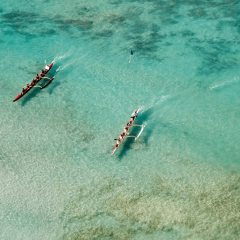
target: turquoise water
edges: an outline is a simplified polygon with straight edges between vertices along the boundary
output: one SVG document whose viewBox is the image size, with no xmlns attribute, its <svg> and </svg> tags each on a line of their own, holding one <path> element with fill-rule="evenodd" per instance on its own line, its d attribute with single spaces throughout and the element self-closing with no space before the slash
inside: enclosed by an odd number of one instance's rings
<svg viewBox="0 0 240 240">
<path fill-rule="evenodd" d="M 58 1 L 36 0 L 20 2 L 3 0 L 0 4 L 0 51 L 1 55 L 0 100 L 0 239 L 16 239 L 120 239 L 240 239 L 240 164 L 239 160 L 240 88 L 239 66 L 240 56 L 240 4 L 236 1 L 164 1 L 160 0 L 144 1 Z M 55 59 L 55 63 L 48 76 L 55 76 L 54 81 L 45 90 L 35 89 L 13 104 L 13 99 L 21 92 L 21 88 L 40 72 L 45 62 L 49 63 Z M 138 107 L 142 107 L 136 122 L 147 126 L 136 142 L 131 138 L 125 140 L 113 156 L 111 154 L 115 141 L 132 114 Z M 131 134 L 136 135 L 140 129 L 131 129 Z M 131 49 L 134 53 L 129 62 Z"/>
</svg>

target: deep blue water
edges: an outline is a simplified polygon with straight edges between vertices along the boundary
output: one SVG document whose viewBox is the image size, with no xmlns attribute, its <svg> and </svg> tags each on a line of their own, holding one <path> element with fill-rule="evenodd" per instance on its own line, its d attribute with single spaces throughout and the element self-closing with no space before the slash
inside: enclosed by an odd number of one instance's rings
<svg viewBox="0 0 240 240">
<path fill-rule="evenodd" d="M 66 1 L 50 1 L 46 0 L 17 2 L 3 0 L 0 4 L 0 115 L 0 239 L 16 239 L 120 239 L 239 239 L 240 231 L 240 164 L 239 160 L 240 90 L 239 66 L 240 56 L 240 4 L 236 1 L 165 1 L 161 0 L 143 1 Z M 138 107 L 142 107 L 136 122 L 147 126 L 136 142 L 133 137 L 126 139 L 113 156 L 111 154 L 115 141 L 132 114 Z M 42 68 L 54 60 L 55 64 L 47 76 L 56 78 L 44 91 L 36 88 L 15 103 L 11 102 Z M 133 128 L 129 134 L 136 135 L 140 128 Z M 131 49 L 133 54 L 129 63 Z M 42 80 L 41 86 L 48 80 Z"/>
</svg>

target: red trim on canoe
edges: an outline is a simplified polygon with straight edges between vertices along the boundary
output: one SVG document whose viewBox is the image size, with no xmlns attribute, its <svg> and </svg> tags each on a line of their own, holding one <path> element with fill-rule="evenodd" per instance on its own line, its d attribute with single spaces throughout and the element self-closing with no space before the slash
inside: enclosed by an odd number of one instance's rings
<svg viewBox="0 0 240 240">
<path fill-rule="evenodd" d="M 21 94 L 17 96 L 13 101 L 14 102 L 20 98 L 21 96 Z"/>
<path fill-rule="evenodd" d="M 112 156 L 113 154 L 116 150 L 117 147 L 115 146 L 111 154 Z"/>
<path fill-rule="evenodd" d="M 140 109 L 139 107 L 135 112 L 136 113 L 138 113 Z"/>
<path fill-rule="evenodd" d="M 54 62 L 52 62 L 49 66 L 49 71 L 50 69 L 53 65 Z"/>
</svg>

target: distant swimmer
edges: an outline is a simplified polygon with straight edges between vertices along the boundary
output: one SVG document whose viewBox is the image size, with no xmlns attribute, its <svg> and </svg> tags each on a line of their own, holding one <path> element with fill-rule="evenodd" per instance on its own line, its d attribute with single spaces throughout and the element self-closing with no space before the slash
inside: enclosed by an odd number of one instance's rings
<svg viewBox="0 0 240 240">
<path fill-rule="evenodd" d="M 129 63 L 131 63 L 131 56 L 133 55 L 133 51 L 131 49 L 131 53 Z"/>
</svg>

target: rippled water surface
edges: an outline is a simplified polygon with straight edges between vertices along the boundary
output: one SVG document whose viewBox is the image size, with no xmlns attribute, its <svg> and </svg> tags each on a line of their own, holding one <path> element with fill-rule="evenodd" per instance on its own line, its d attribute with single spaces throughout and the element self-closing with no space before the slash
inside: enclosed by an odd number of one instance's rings
<svg viewBox="0 0 240 240">
<path fill-rule="evenodd" d="M 212 1 L 185 0 L 120 1 L 116 0 L 97 1 L 75 0 L 64 1 L 36 0 L 20 2 L 15 0 L 2 0 L 0 4 L 0 115 L 0 238 L 5 240 L 18 239 L 30 240 L 35 239 L 83 240 L 94 239 L 138 240 L 155 239 L 237 239 L 240 235 L 240 153 L 239 146 L 240 134 L 240 69 L 240 3 L 232 0 Z M 132 113 L 141 106 L 136 124 L 146 124 L 145 129 L 136 142 L 133 138 L 127 138 L 112 157 L 111 153 L 115 142 Z M 45 62 L 49 63 L 54 60 L 55 64 L 47 76 L 56 78 L 46 89 L 35 88 L 18 101 L 12 102 L 26 84 L 40 72 Z M 130 135 L 138 135 L 139 127 L 131 129 Z M 41 80 L 40 85 L 44 85 L 48 80 Z M 133 54 L 129 63 L 131 49 Z"/>
</svg>

